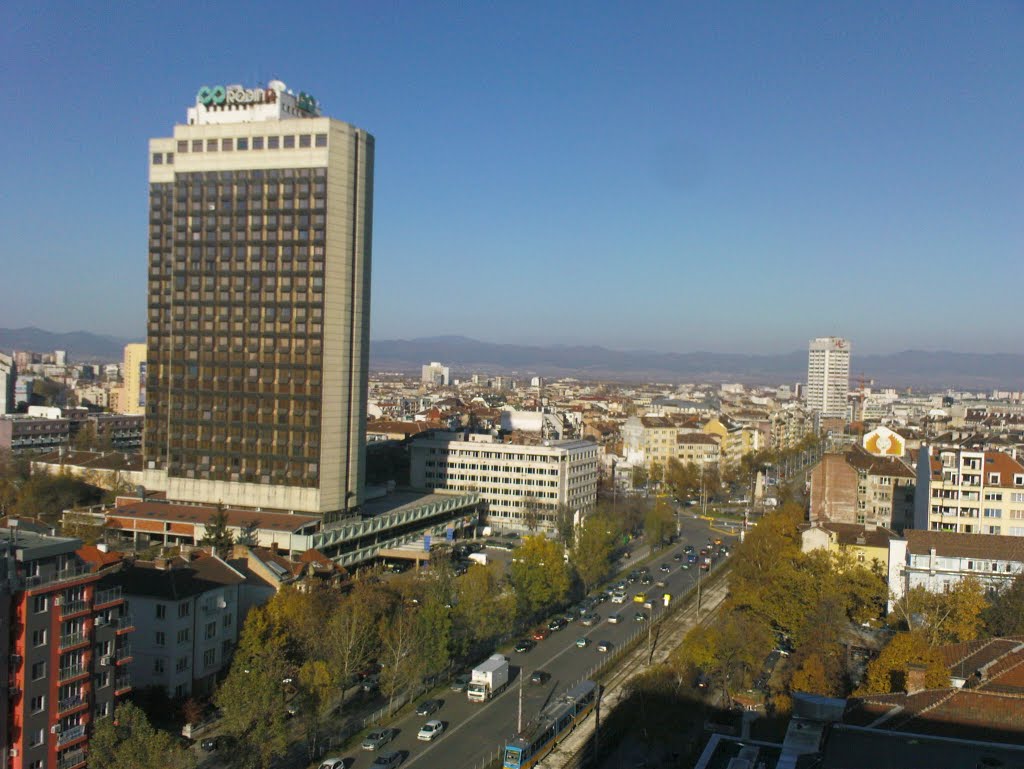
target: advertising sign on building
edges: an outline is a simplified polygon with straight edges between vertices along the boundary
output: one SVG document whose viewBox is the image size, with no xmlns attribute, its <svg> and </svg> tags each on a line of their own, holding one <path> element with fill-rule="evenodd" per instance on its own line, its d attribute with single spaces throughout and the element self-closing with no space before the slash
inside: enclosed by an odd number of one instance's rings
<svg viewBox="0 0 1024 769">
<path fill-rule="evenodd" d="M 866 434 L 863 439 L 863 447 L 867 452 L 879 456 L 903 457 L 905 453 L 905 441 L 903 437 L 883 426 L 879 427 Z"/>
</svg>

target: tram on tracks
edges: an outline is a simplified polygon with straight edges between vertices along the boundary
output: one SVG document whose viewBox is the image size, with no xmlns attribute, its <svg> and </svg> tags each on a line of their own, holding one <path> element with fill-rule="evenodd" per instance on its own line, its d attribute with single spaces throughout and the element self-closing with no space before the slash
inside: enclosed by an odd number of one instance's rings
<svg viewBox="0 0 1024 769">
<path fill-rule="evenodd" d="M 542 710 L 536 721 L 522 733 L 506 744 L 502 766 L 506 769 L 531 769 L 574 729 L 596 706 L 600 690 L 596 682 L 586 680 L 574 686 Z"/>
</svg>

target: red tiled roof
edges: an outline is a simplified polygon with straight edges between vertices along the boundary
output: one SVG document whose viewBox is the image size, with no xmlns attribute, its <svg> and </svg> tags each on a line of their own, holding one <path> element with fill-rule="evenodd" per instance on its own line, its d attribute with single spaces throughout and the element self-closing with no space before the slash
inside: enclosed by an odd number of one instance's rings
<svg viewBox="0 0 1024 769">
<path fill-rule="evenodd" d="M 129 504 L 119 505 L 105 513 L 108 518 L 132 518 L 172 522 L 181 522 L 206 525 L 216 511 L 216 506 L 204 506 L 166 503 L 146 500 Z M 306 525 L 322 520 L 318 516 L 260 511 L 225 509 L 228 526 L 241 528 L 256 522 L 258 529 L 292 533 Z"/>
</svg>

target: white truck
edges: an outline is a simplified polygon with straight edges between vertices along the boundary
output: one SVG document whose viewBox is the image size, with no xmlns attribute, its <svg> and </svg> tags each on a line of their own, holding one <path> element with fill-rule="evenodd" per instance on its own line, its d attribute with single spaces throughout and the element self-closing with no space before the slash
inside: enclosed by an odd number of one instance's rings
<svg viewBox="0 0 1024 769">
<path fill-rule="evenodd" d="M 468 560 L 475 563 L 486 566 L 488 562 L 488 558 L 486 554 L 481 552 L 475 552 L 468 555 Z"/>
<path fill-rule="evenodd" d="M 485 702 L 503 690 L 509 681 L 509 660 L 500 654 L 494 654 L 472 670 L 470 682 L 467 687 L 467 697 L 470 702 Z"/>
</svg>

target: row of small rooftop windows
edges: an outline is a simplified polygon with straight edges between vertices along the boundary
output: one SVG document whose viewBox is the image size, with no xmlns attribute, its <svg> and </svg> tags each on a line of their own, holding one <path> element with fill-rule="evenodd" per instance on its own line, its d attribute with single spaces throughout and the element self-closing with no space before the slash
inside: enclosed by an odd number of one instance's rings
<svg viewBox="0 0 1024 769">
<path fill-rule="evenodd" d="M 242 151 L 254 151 L 301 148 L 326 148 L 328 143 L 327 133 L 276 136 L 238 137 L 234 138 L 179 140 L 176 146 L 178 153 L 204 153 Z M 153 153 L 153 164 L 173 163 L 173 153 Z"/>
</svg>

